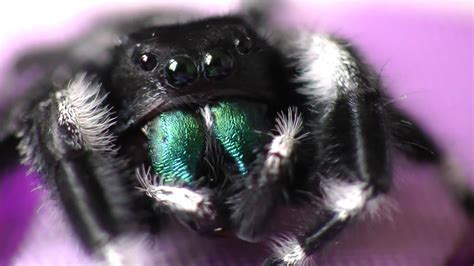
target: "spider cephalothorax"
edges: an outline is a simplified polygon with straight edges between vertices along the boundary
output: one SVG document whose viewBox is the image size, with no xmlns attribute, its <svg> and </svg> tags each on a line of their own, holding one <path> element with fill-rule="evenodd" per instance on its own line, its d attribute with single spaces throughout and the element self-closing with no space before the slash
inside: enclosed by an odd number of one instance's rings
<svg viewBox="0 0 474 266">
<path fill-rule="evenodd" d="M 325 242 L 329 240 L 364 209 L 367 203 L 388 190 L 390 184 L 391 154 L 395 147 L 414 158 L 437 163 L 442 159 L 435 144 L 402 113 L 387 104 L 378 80 L 346 42 L 328 35 L 313 33 L 291 34 L 276 33 L 272 38 L 265 39 L 258 34 L 263 25 L 254 25 L 262 17 L 228 16 L 194 20 L 181 24 L 162 24 L 153 19 L 107 25 L 79 42 L 44 56 L 33 56 L 26 59 L 20 66 L 43 65 L 45 74 L 31 87 L 37 91 L 15 103 L 18 107 L 2 117 L 7 126 L 0 136 L 17 133 L 20 140 L 19 149 L 24 161 L 44 176 L 44 182 L 63 206 L 67 215 L 85 246 L 112 263 L 114 254 L 123 252 L 114 244 L 124 234 L 154 230 L 163 214 L 171 214 L 196 231 L 209 234 L 229 232 L 244 240 L 259 241 L 276 208 L 283 204 L 300 204 L 311 200 L 316 209 L 308 214 L 309 226 L 275 245 L 275 252 L 266 263 L 290 265 L 302 263 Z M 96 36 L 107 33 L 112 36 L 106 41 Z M 84 56 L 84 47 L 96 47 Z"/>
</svg>

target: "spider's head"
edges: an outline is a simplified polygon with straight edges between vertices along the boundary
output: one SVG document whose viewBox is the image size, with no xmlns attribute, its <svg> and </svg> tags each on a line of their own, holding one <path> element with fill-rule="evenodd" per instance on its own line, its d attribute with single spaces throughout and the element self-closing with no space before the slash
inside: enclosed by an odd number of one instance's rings
<svg viewBox="0 0 474 266">
<path fill-rule="evenodd" d="M 148 120 L 165 111 L 195 104 L 205 104 L 225 98 L 239 98 L 262 102 L 272 102 L 277 98 L 279 70 L 278 56 L 274 49 L 254 32 L 241 18 L 230 18 L 214 18 L 183 25 L 174 25 L 146 28 L 133 33 L 123 40 L 117 51 L 110 75 L 113 89 L 111 95 L 122 109 L 121 113 L 128 126 Z"/>
<path fill-rule="evenodd" d="M 126 142 L 140 134 L 139 129 L 145 133 L 147 146 L 139 149 L 138 155 L 149 155 L 155 173 L 166 180 L 173 181 L 177 180 L 191 183 L 203 177 L 209 180 L 214 176 L 246 175 L 259 150 L 263 149 L 274 121 L 275 113 L 281 110 L 280 102 L 288 100 L 280 94 L 286 91 L 280 53 L 248 26 L 244 19 L 236 17 L 217 17 L 189 23 L 169 25 L 141 29 L 128 35 L 117 48 L 114 62 L 109 69 L 107 85 L 118 119 L 118 131 Z M 121 143 L 125 147 L 132 147 L 127 143 Z"/>
<path fill-rule="evenodd" d="M 171 25 L 141 29 L 127 36 L 117 48 L 114 62 L 110 68 L 108 86 L 121 125 L 132 133 L 125 134 L 124 141 L 136 138 L 140 127 L 146 136 L 146 145 L 134 145 L 122 143 L 122 147 L 138 146 L 138 152 L 128 156 L 134 159 L 144 155 L 144 164 L 149 165 L 164 184 L 177 182 L 195 186 L 223 186 L 228 177 L 247 175 L 259 149 L 265 146 L 275 110 L 280 108 L 278 101 L 287 100 L 280 95 L 284 85 L 279 53 L 253 31 L 241 17 L 218 17 L 180 25 Z"/>
</svg>

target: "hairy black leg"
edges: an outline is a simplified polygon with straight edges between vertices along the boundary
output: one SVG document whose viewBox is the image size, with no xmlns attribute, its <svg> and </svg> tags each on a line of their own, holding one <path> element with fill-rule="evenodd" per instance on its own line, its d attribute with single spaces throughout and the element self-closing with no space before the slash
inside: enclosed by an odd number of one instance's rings
<svg viewBox="0 0 474 266">
<path fill-rule="evenodd" d="M 422 162 L 431 163 L 437 165 L 440 169 L 442 180 L 456 199 L 464 209 L 469 216 L 474 217 L 474 193 L 467 183 L 467 178 L 459 167 L 448 155 L 443 153 L 442 149 L 432 140 L 430 136 L 423 131 L 414 121 L 401 111 L 394 107 L 389 107 L 388 111 L 390 122 L 390 131 L 393 139 L 393 143 L 396 148 L 409 158 Z"/>
<path fill-rule="evenodd" d="M 237 184 L 239 191 L 236 195 L 232 196 L 228 203 L 231 205 L 231 220 L 238 229 L 237 234 L 241 239 L 252 241 L 258 237 L 275 207 L 284 194 L 284 185 L 288 183 L 292 175 L 293 157 L 299 142 L 304 135 L 300 134 L 303 126 L 303 121 L 296 109 L 290 108 L 287 114 L 281 113 L 277 116 L 276 123 L 275 134 L 272 135 L 272 139 L 251 168 L 249 174 L 241 183 Z"/>
<path fill-rule="evenodd" d="M 319 165 L 313 169 L 318 173 L 323 209 L 307 215 L 314 218 L 308 229 L 275 244 L 275 255 L 267 263 L 290 265 L 297 265 L 305 263 L 308 257 L 344 228 L 346 224 L 364 209 L 368 201 L 378 194 L 387 190 L 390 184 L 389 154 L 390 150 L 385 109 L 376 79 L 347 44 L 332 37 L 310 34 L 296 40 L 294 45 L 290 44 L 288 54 L 295 55 L 298 80 L 302 85 L 296 90 L 307 98 L 308 112 L 306 123 L 312 125 L 312 133 L 310 137 L 318 149 L 314 159 Z"/>
<path fill-rule="evenodd" d="M 109 109 L 102 105 L 105 96 L 100 94 L 100 86 L 83 75 L 78 75 L 66 88 L 54 92 L 49 99 L 39 103 L 26 119 L 25 126 L 20 135 L 21 139 L 19 147 L 24 162 L 31 165 L 33 170 L 40 172 L 46 178 L 45 182 L 53 190 L 52 195 L 59 198 L 67 217 L 72 224 L 75 231 L 88 250 L 104 258 L 108 263 L 115 264 L 120 263 L 120 253 L 111 244 L 114 237 L 130 228 L 132 221 L 128 206 L 130 199 L 125 184 L 130 177 L 125 162 L 117 158 L 116 151 L 113 144 L 114 138 L 108 130 L 114 122 Z"/>
<path fill-rule="evenodd" d="M 373 187 L 364 182 L 347 182 L 339 180 L 324 180 L 321 188 L 322 192 L 322 204 L 317 206 L 309 213 L 305 216 L 306 224 L 298 227 L 297 231 L 292 235 L 276 238 L 272 247 L 274 252 L 272 256 L 264 262 L 264 265 L 305 265 L 311 261 L 310 256 L 324 246 L 327 242 L 331 240 L 351 222 L 366 206 L 369 201 L 375 200 Z"/>
</svg>

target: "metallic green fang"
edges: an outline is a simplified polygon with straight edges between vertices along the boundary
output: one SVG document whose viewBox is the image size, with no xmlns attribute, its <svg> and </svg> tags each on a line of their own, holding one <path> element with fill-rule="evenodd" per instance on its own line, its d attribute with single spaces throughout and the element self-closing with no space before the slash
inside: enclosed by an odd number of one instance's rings
<svg viewBox="0 0 474 266">
<path fill-rule="evenodd" d="M 255 150 L 257 146 L 263 142 L 263 136 L 254 130 L 262 126 L 262 121 L 256 121 L 257 117 L 264 117 L 261 113 L 255 112 L 256 110 L 241 104 L 230 102 L 220 102 L 217 106 L 211 107 L 211 111 L 214 117 L 213 130 L 216 137 L 220 142 L 226 151 L 235 162 L 241 175 L 245 175 L 248 174 L 248 167 L 255 157 Z"/>
<path fill-rule="evenodd" d="M 204 148 L 205 136 L 199 122 L 192 114 L 181 111 L 172 111 L 163 113 L 150 123 L 148 138 L 152 163 L 155 173 L 166 183 L 181 181 L 187 183 L 192 182 L 196 174 L 199 162 Z"/>
</svg>

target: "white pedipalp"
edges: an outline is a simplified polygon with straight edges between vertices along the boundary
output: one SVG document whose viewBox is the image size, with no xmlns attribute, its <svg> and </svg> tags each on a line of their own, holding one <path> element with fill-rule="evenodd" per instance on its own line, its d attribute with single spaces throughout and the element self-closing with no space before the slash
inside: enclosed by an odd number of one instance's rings
<svg viewBox="0 0 474 266">
<path fill-rule="evenodd" d="M 296 146 L 302 138 L 306 136 L 306 134 L 300 135 L 303 125 L 303 121 L 296 108 L 289 108 L 287 114 L 279 113 L 276 122 L 276 130 L 277 134 L 273 135 L 273 139 L 269 146 L 269 150 L 264 164 L 271 174 L 277 174 L 281 165 L 287 163 L 290 159 L 290 157 L 294 151 Z"/>
<path fill-rule="evenodd" d="M 186 213 L 195 215 L 201 218 L 206 217 L 210 219 L 215 219 L 216 215 L 214 207 L 207 194 L 196 192 L 184 187 L 164 185 L 162 184 L 158 184 L 155 177 L 151 175 L 150 170 L 138 169 L 136 171 L 136 175 L 141 185 L 140 190 L 144 191 L 146 195 L 156 200 L 159 204 L 168 208 L 176 212 Z"/>
</svg>

